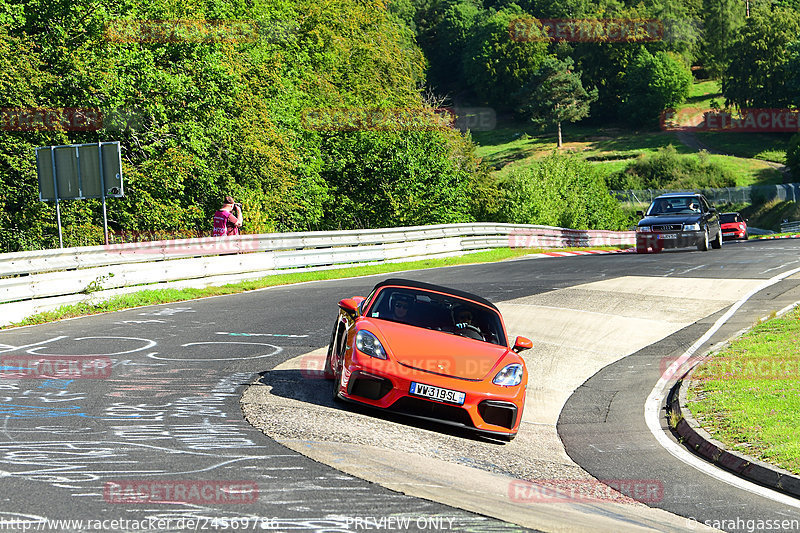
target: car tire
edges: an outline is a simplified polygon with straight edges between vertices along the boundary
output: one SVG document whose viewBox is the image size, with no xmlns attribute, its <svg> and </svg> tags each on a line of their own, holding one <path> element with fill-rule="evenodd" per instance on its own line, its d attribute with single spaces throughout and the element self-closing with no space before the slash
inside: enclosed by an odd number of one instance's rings
<svg viewBox="0 0 800 533">
<path fill-rule="evenodd" d="M 722 234 L 721 229 L 717 234 L 715 240 L 711 242 L 711 244 L 712 248 L 717 249 L 721 249 L 723 244 L 722 239 Z"/>
<path fill-rule="evenodd" d="M 709 248 L 709 239 L 708 230 L 709 229 L 705 228 L 702 239 L 697 245 L 697 249 L 700 251 L 707 251 Z"/>
<path fill-rule="evenodd" d="M 333 387 L 332 396 L 334 401 L 340 401 L 341 399 L 339 392 L 341 385 L 347 336 L 347 331 L 337 331 L 335 344 L 333 349 L 334 351 L 331 358 L 331 362 L 333 374 Z"/>
<path fill-rule="evenodd" d="M 336 336 L 338 325 L 338 319 L 334 324 L 334 325 L 325 360 L 323 374 L 325 379 L 332 379 L 336 376 L 331 363 L 331 359 L 333 354 L 334 344 L 336 341 Z"/>
<path fill-rule="evenodd" d="M 338 402 L 342 401 L 339 392 L 341 386 L 342 374 L 342 365 L 337 359 L 336 369 L 334 372 L 334 378 L 332 384 L 332 398 L 334 402 Z"/>
</svg>

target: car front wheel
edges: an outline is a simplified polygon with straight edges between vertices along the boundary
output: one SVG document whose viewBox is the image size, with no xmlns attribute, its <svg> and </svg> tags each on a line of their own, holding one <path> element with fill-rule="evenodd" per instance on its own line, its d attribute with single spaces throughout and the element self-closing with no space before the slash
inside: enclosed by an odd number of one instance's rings
<svg viewBox="0 0 800 533">
<path fill-rule="evenodd" d="M 702 239 L 698 242 L 697 247 L 698 251 L 707 251 L 709 247 L 709 239 L 708 230 L 709 229 L 705 228 Z"/>
<path fill-rule="evenodd" d="M 722 233 L 720 229 L 717 234 L 715 239 L 711 244 L 712 248 L 716 249 L 720 249 L 722 246 Z"/>
</svg>

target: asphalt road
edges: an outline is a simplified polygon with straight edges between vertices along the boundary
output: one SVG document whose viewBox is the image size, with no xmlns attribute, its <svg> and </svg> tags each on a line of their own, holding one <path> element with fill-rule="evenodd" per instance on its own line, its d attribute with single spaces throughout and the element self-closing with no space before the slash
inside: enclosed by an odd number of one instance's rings
<svg viewBox="0 0 800 533">
<path fill-rule="evenodd" d="M 116 313 L 0 332 L 0 361 L 5 379 L 0 379 L 0 487 L 0 527 L 22 530 L 99 531 L 367 530 L 407 528 L 414 530 L 503 531 L 520 529 L 513 525 L 393 492 L 315 462 L 272 441 L 243 421 L 238 398 L 246 385 L 279 363 L 326 345 L 339 298 L 366 294 L 379 277 L 282 287 L 238 295 L 136 309 Z M 631 254 L 541 259 L 418 271 L 406 276 L 472 291 L 499 302 L 621 276 L 737 278 L 768 278 L 789 263 L 798 266 L 798 241 L 771 241 L 731 245 L 705 253 L 680 251 L 644 256 Z M 658 479 L 667 487 L 684 487 L 682 500 L 664 498 L 654 504 L 701 521 L 721 516 L 752 516 L 755 508 L 772 517 L 770 503 L 728 485 L 695 491 L 710 484 L 706 478 L 658 451 L 636 420 L 606 416 L 598 421 L 595 391 L 607 392 L 589 382 L 569 402 L 558 425 L 569 453 L 583 468 L 602 479 Z M 19 378 L 20 360 L 51 356 L 58 359 L 111 361 L 111 370 L 100 375 L 87 372 L 75 379 Z M 638 372 L 625 369 L 603 383 L 615 387 L 634 418 L 657 379 L 652 367 Z M 673 353 L 700 337 L 703 324 L 697 324 L 617 364 L 626 364 Z M 625 446 L 613 452 L 591 453 L 592 446 L 606 446 L 615 433 Z M 68 519 L 85 521 L 72 524 L 47 522 Z"/>
</svg>

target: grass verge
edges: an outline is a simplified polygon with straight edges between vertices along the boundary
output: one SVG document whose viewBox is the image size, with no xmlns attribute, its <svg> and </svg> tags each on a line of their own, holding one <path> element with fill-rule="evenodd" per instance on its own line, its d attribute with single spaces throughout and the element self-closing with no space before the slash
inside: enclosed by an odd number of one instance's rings
<svg viewBox="0 0 800 533">
<path fill-rule="evenodd" d="M 688 407 L 693 415 L 706 430 L 729 449 L 740 452 L 788 470 L 795 474 L 800 474 L 800 441 L 796 438 L 800 424 L 800 318 L 800 309 L 778 318 L 774 318 L 758 324 L 751 330 L 695 369 L 688 392 Z"/>
<path fill-rule="evenodd" d="M 113 297 L 107 300 L 94 303 L 81 303 L 62 306 L 57 309 L 33 315 L 19 322 L 0 327 L 0 329 L 40 324 L 69 318 L 109 312 L 136 307 L 189 300 L 206 297 L 232 294 L 274 286 L 321 280 L 336 279 L 447 266 L 494 262 L 516 258 L 521 256 L 555 250 L 537 248 L 499 249 L 473 253 L 461 256 L 427 259 L 408 262 L 358 266 L 315 271 L 288 272 L 249 281 L 203 288 L 165 289 L 152 289 Z M 590 248 L 558 248 L 559 251 L 569 251 L 615 249 L 614 247 L 594 247 Z"/>
</svg>

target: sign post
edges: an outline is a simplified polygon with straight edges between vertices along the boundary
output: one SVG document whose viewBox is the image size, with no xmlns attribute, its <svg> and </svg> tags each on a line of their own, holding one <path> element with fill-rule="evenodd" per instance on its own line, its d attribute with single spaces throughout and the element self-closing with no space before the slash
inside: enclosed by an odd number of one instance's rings
<svg viewBox="0 0 800 533">
<path fill-rule="evenodd" d="M 105 244 L 109 244 L 107 218 L 106 197 L 124 197 L 121 163 L 120 143 L 116 141 L 85 144 L 42 147 L 36 148 L 37 172 L 39 181 L 40 201 L 55 201 L 59 236 L 59 246 L 63 249 L 63 242 L 60 212 L 60 200 L 96 198 L 101 199 L 103 208 L 104 234 Z"/>
</svg>

